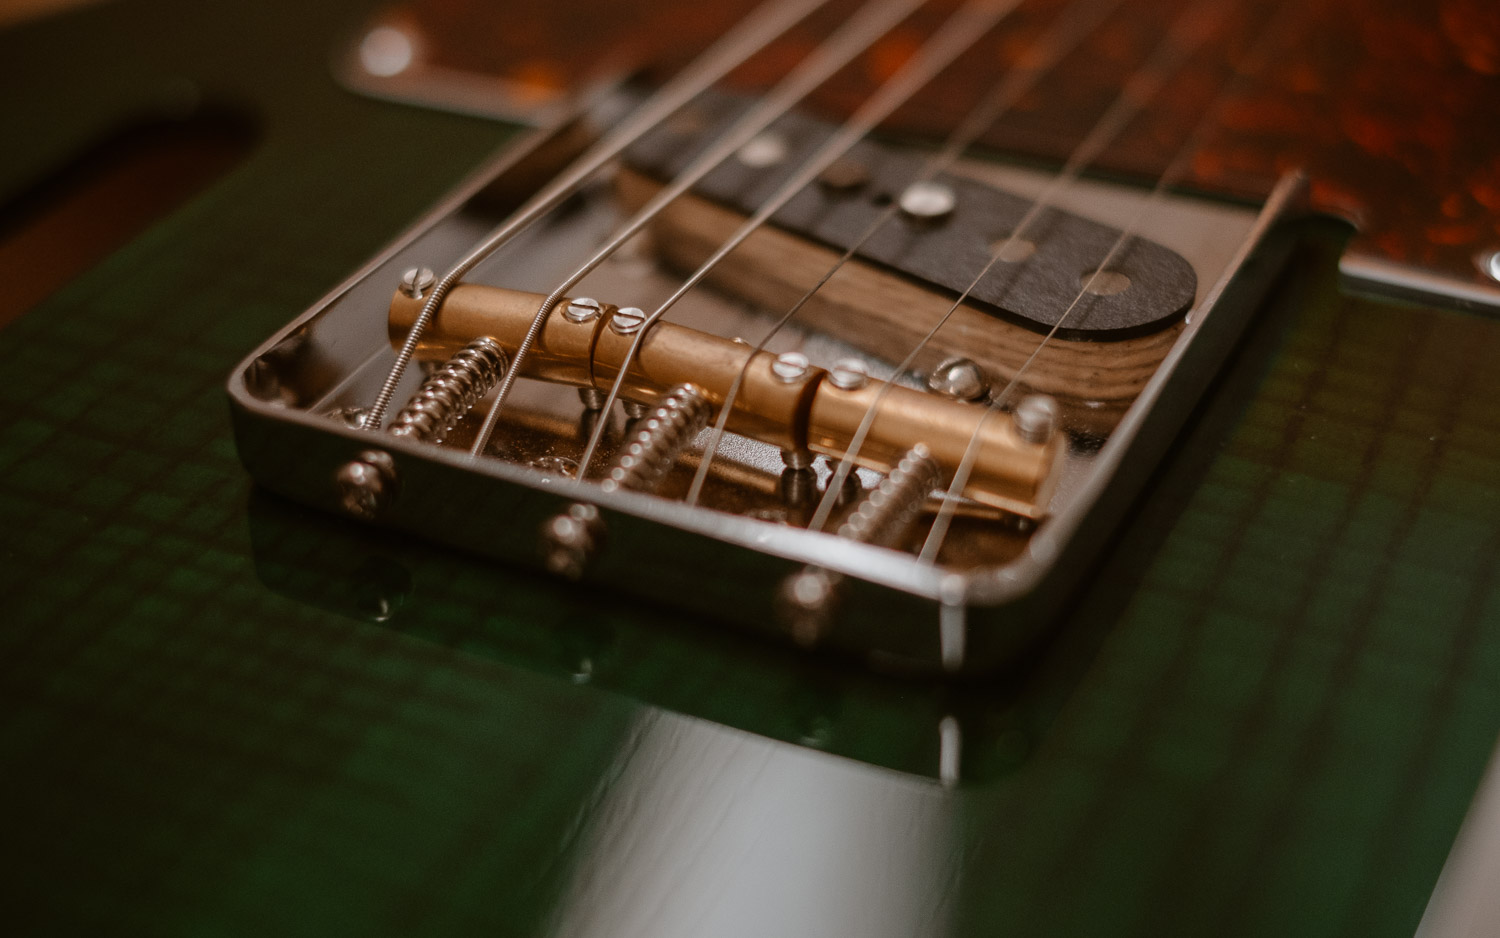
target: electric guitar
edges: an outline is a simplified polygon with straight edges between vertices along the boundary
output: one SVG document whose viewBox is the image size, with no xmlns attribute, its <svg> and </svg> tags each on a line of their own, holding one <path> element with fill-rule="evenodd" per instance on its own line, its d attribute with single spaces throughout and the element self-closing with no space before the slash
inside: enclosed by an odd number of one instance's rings
<svg viewBox="0 0 1500 938">
<path fill-rule="evenodd" d="M 1495 740 L 1500 513 L 1496 389 L 1497 172 L 1490 124 L 1500 33 L 1485 4 L 1148 2 L 643 4 L 199 5 L 118 0 L 0 32 L 6 66 L 3 259 L 19 292 L 46 283 L 95 227 L 173 181 L 197 186 L 110 253 L 0 330 L 5 679 L 4 784 L 17 808 L 7 836 L 20 931 L 600 934 L 1404 934 L 1479 914 L 1463 890 L 1475 847 L 1452 848 Z"/>
</svg>

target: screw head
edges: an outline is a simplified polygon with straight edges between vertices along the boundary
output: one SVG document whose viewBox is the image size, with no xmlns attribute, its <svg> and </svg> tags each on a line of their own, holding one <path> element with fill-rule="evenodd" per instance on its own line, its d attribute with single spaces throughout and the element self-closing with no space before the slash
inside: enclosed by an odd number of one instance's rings
<svg viewBox="0 0 1500 938">
<path fill-rule="evenodd" d="M 358 52 L 359 64 L 370 75 L 383 78 L 393 77 L 407 70 L 417 58 L 417 43 L 412 35 L 390 24 L 373 28 L 362 38 Z"/>
<path fill-rule="evenodd" d="M 339 494 L 341 508 L 351 516 L 364 520 L 371 520 L 387 507 L 395 494 L 397 479 L 394 462 L 388 453 L 377 450 L 365 450 L 336 471 L 334 482 Z"/>
<path fill-rule="evenodd" d="M 593 298 L 581 297 L 569 301 L 564 310 L 564 316 L 568 321 L 580 324 L 589 322 L 597 318 L 602 313 L 602 304 Z"/>
<path fill-rule="evenodd" d="M 838 361 L 831 367 L 829 380 L 838 388 L 851 391 L 860 389 L 868 383 L 869 377 L 864 362 L 858 359 L 846 358 Z"/>
<path fill-rule="evenodd" d="M 327 412 L 328 416 L 348 427 L 356 429 L 361 429 L 365 427 L 369 411 L 362 407 L 356 406 L 349 406 L 333 409 Z"/>
<path fill-rule="evenodd" d="M 1022 399 L 1016 407 L 1013 416 L 1015 428 L 1021 437 L 1031 443 L 1040 444 L 1046 443 L 1052 436 L 1056 430 L 1060 414 L 1060 408 L 1056 400 L 1049 395 L 1039 394 L 1031 394 Z"/>
<path fill-rule="evenodd" d="M 936 392 L 955 399 L 969 401 L 978 400 L 986 394 L 989 388 L 984 372 L 974 361 L 964 358 L 950 358 L 937 366 L 928 379 L 928 387 Z"/>
<path fill-rule="evenodd" d="M 945 184 L 934 181 L 921 181 L 913 184 L 903 191 L 898 201 L 899 207 L 908 217 L 922 221 L 935 221 L 945 217 L 953 212 L 956 206 L 956 196 L 952 188 Z"/>
<path fill-rule="evenodd" d="M 791 575 L 782 583 L 778 598 L 779 611 L 792 636 L 799 644 L 810 647 L 818 643 L 826 629 L 836 600 L 837 586 L 834 577 L 822 569 L 809 567 Z"/>
<path fill-rule="evenodd" d="M 788 153 L 788 146 L 786 141 L 781 135 L 771 131 L 766 131 L 753 138 L 737 151 L 737 159 L 744 165 L 751 168 L 760 169 L 771 167 L 784 161 Z"/>
<path fill-rule="evenodd" d="M 1500 281 L 1500 248 L 1483 252 L 1476 258 L 1477 265 L 1483 274 L 1493 280 Z"/>
<path fill-rule="evenodd" d="M 645 323 L 646 315 L 641 309 L 633 307 L 619 308 L 610 319 L 609 325 L 612 331 L 620 335 L 631 335 L 639 331 Z"/>
<path fill-rule="evenodd" d="M 804 377 L 809 371 L 810 362 L 806 355 L 799 352 L 787 352 L 779 355 L 771 365 L 773 376 L 780 382 L 790 384 Z"/>
<path fill-rule="evenodd" d="M 574 504 L 565 512 L 554 517 L 543 525 L 540 544 L 543 562 L 549 571 L 573 579 L 581 577 L 589 561 L 602 544 L 603 522 L 593 505 Z"/>
<path fill-rule="evenodd" d="M 432 269 L 424 267 L 414 267 L 407 270 L 403 275 L 400 285 L 401 292 L 406 296 L 413 299 L 421 299 L 436 284 L 436 275 Z"/>
</svg>

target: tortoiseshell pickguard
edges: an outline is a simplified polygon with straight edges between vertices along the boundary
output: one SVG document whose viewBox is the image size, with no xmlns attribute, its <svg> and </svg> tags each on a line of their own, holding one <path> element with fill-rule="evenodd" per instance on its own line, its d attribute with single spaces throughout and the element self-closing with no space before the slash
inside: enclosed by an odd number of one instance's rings
<svg viewBox="0 0 1500 938">
<path fill-rule="evenodd" d="M 1266 194 L 1281 172 L 1301 168 L 1311 176 L 1312 209 L 1346 218 L 1359 229 L 1349 256 L 1438 276 L 1470 291 L 1496 287 L 1480 270 L 1480 259 L 1500 246 L 1500 5 L 1488 0 L 1318 0 L 1289 4 L 1226 0 L 1217 10 L 1204 3 L 1127 0 L 984 138 L 985 145 L 1047 162 L 1064 160 L 1186 9 L 1209 10 L 1202 44 L 1150 107 L 1119 136 L 1097 168 L 1139 179 L 1156 178 L 1213 106 L 1214 127 L 1200 142 L 1183 187 L 1254 200 Z M 382 17 L 419 38 L 419 70 L 503 78 L 522 104 L 548 102 L 594 77 L 637 66 L 661 76 L 691 58 L 753 6 L 750 0 L 690 3 L 673 0 L 507 0 L 408 0 Z M 891 120 L 888 129 L 931 137 L 944 134 L 1010 64 L 1020 61 L 1070 0 L 1030 0 Z M 847 111 L 897 68 L 958 0 L 933 0 L 820 90 L 809 106 L 833 116 Z M 858 5 L 852 0 L 835 0 L 737 72 L 733 83 L 754 88 L 774 80 Z M 1236 81 L 1233 66 L 1259 62 Z"/>
</svg>

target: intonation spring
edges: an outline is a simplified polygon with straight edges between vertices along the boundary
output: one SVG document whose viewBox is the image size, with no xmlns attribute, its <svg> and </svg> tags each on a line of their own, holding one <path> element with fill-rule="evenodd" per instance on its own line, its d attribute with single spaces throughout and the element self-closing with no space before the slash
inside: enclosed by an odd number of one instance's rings
<svg viewBox="0 0 1500 938">
<path fill-rule="evenodd" d="M 682 449 L 706 424 L 711 412 L 710 404 L 700 389 L 693 384 L 681 384 L 672 388 L 658 406 L 640 420 L 632 437 L 601 484 L 605 491 L 624 489 L 649 492 L 656 489 Z"/>
<path fill-rule="evenodd" d="M 389 432 L 394 435 L 437 443 L 441 442 L 457 423 L 502 377 L 508 365 L 507 356 L 498 342 L 491 337 L 480 337 L 470 342 L 456 353 L 425 381 L 411 400 L 394 418 Z"/>
<path fill-rule="evenodd" d="M 941 471 L 925 445 L 919 443 L 907 452 L 896 466 L 875 489 L 868 493 L 840 527 L 839 536 L 874 545 L 891 545 L 898 541 L 915 518 L 930 493 L 941 484 Z"/>
<path fill-rule="evenodd" d="M 670 389 L 659 405 L 638 421 L 631 437 L 601 484 L 604 491 L 628 490 L 650 492 L 656 489 L 683 449 L 711 418 L 711 405 L 701 390 L 693 384 L 681 384 Z M 585 564 L 602 542 L 605 528 L 595 506 L 577 503 L 544 524 L 542 532 L 543 560 L 553 572 L 576 578 L 581 575 Z"/>
<path fill-rule="evenodd" d="M 839 536 L 863 543 L 885 546 L 897 546 L 917 516 L 929 495 L 942 484 L 942 471 L 926 446 L 919 443 L 911 448 L 875 489 L 866 494 L 839 528 Z M 787 578 L 781 587 L 780 606 L 794 638 L 802 644 L 812 645 L 820 638 L 831 616 L 842 577 L 821 567 L 809 566 Z"/>
</svg>

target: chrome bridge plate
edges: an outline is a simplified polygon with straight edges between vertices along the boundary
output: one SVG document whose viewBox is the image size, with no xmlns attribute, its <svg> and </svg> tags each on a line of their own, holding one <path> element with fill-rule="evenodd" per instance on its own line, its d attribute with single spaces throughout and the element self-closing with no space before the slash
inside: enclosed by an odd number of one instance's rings
<svg viewBox="0 0 1500 938">
<path fill-rule="evenodd" d="M 395 357 L 386 331 L 392 293 L 409 268 L 446 269 L 520 201 L 519 180 L 534 178 L 534 161 L 566 128 L 534 132 L 507 149 L 381 255 L 257 349 L 230 376 L 228 385 L 240 457 L 256 481 L 269 490 L 333 512 L 341 509 L 335 474 L 361 453 L 374 448 L 390 456 L 396 492 L 379 523 L 512 563 L 542 567 L 539 531 L 573 502 L 593 503 L 607 523 L 608 541 L 583 572 L 582 583 L 643 595 L 707 618 L 791 638 L 776 596 L 788 578 L 809 565 L 839 574 L 842 592 L 827 626 L 810 643 L 863 657 L 879 668 L 956 672 L 992 668 L 1010 658 L 1043 631 L 1169 443 L 1251 315 L 1284 256 L 1290 239 L 1272 236 L 1300 198 L 1301 180 L 1289 177 L 1260 211 L 1173 195 L 1152 200 L 1148 193 L 1092 180 L 1068 188 L 1060 207 L 1122 229 L 1147 212 L 1142 234 L 1184 256 L 1198 274 L 1198 299 L 1133 403 L 1101 425 L 1087 416 L 1065 419 L 1066 450 L 1045 519 L 1037 524 L 973 504 L 961 504 L 943 548 L 929 561 L 906 549 L 871 546 L 803 527 L 833 473 L 825 457 L 801 474 L 785 469 L 780 449 L 745 437 L 726 436 L 698 505 L 681 501 L 703 452 L 706 431 L 689 445 L 656 494 L 604 490 L 569 476 L 597 419 L 607 421 L 605 450 L 626 434 L 626 415 L 586 411 L 574 387 L 521 378 L 483 458 L 467 454 L 487 403 L 483 400 L 440 446 L 362 429 L 357 416 L 373 400 Z M 546 293 L 606 236 L 622 213 L 612 186 L 600 181 L 477 268 L 467 281 Z M 647 235 L 587 277 L 576 292 L 650 309 L 680 283 Z M 780 313 L 714 289 L 697 289 L 667 318 L 717 335 L 754 340 Z M 771 352 L 799 351 L 817 364 L 858 356 L 871 375 L 912 387 L 926 387 L 928 373 L 902 373 L 850 337 L 794 323 L 768 345 Z M 1029 198 L 1047 186 L 1046 174 L 990 162 L 964 162 L 957 171 Z M 851 478 L 847 500 L 880 483 L 880 475 L 861 468 Z M 413 395 L 424 376 L 413 366 L 396 392 L 394 408 Z"/>
</svg>

